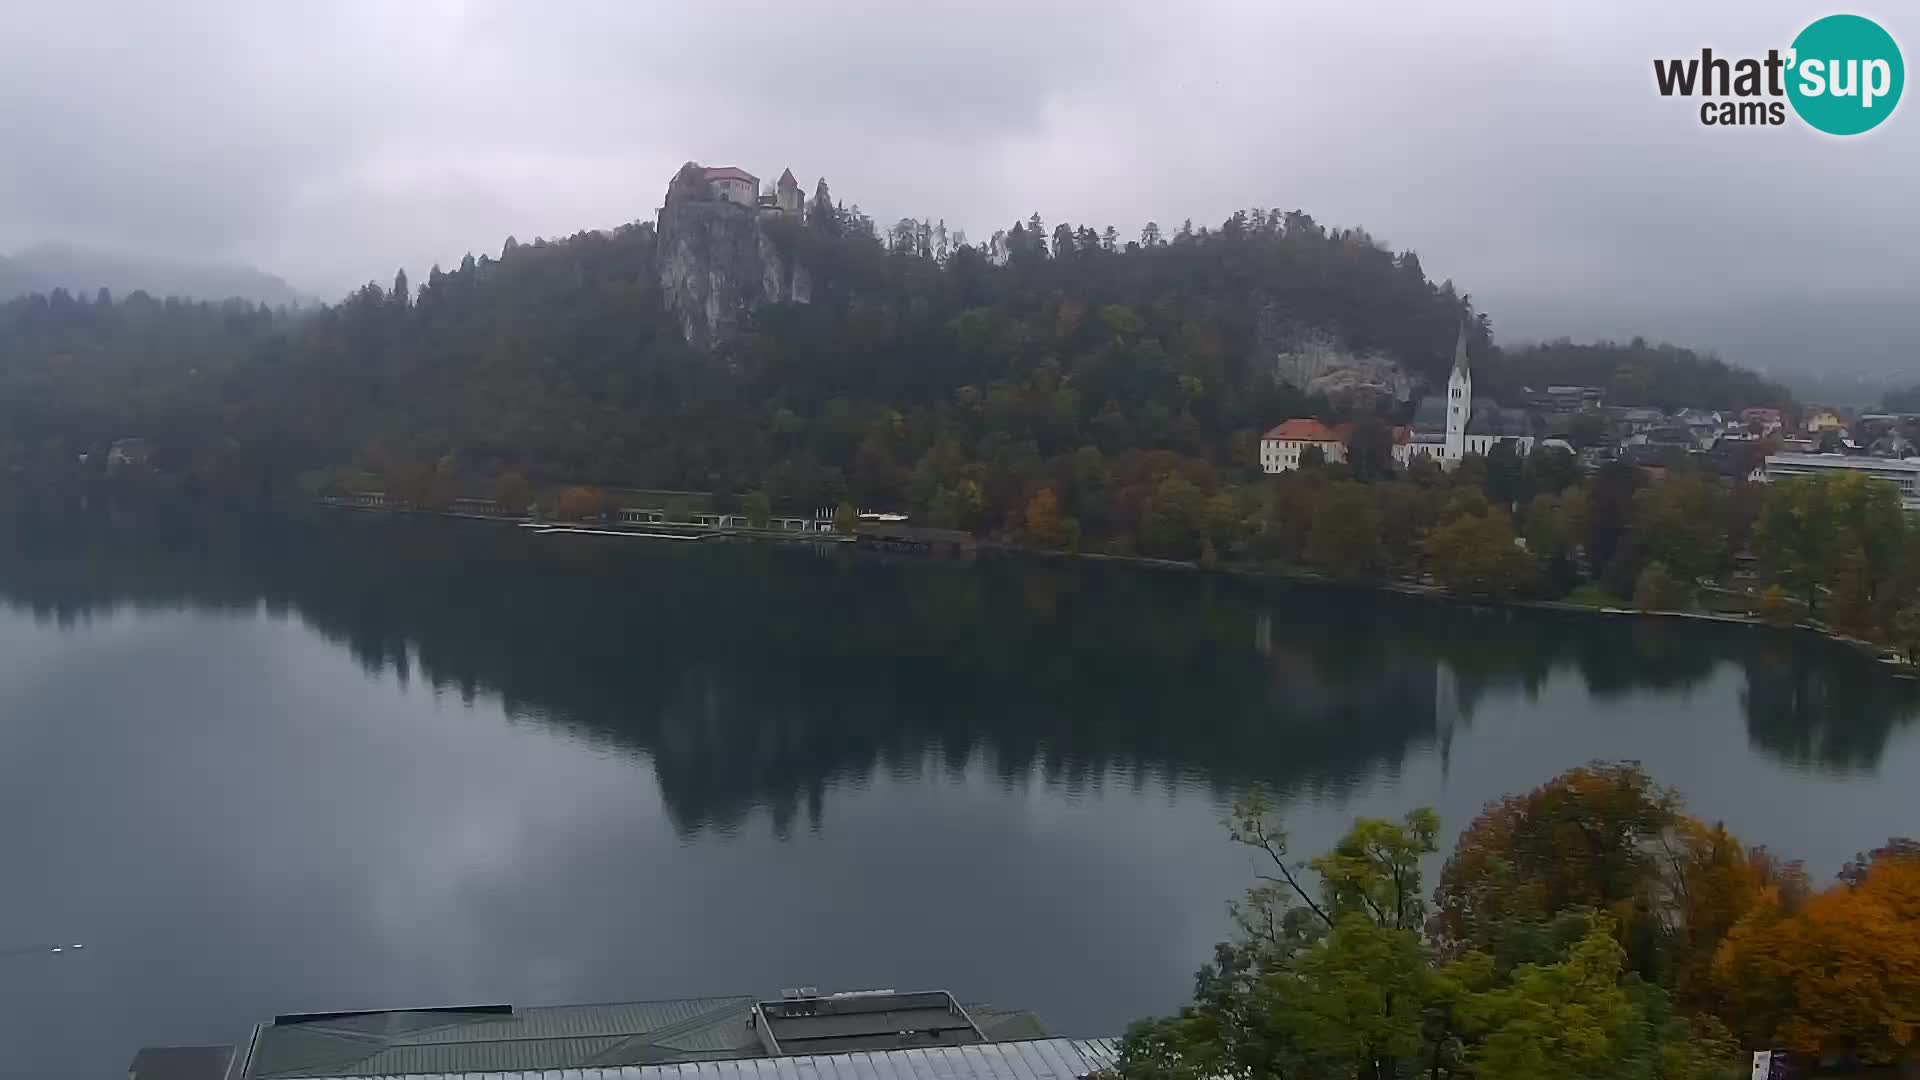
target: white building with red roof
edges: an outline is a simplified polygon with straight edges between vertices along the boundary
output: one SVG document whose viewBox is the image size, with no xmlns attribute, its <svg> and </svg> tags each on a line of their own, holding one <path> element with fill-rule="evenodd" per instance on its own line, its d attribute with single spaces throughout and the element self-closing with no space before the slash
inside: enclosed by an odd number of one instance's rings
<svg viewBox="0 0 1920 1080">
<path fill-rule="evenodd" d="M 1351 426 L 1343 424 L 1331 427 L 1314 418 L 1288 419 L 1262 436 L 1260 447 L 1261 466 L 1266 473 L 1277 474 L 1299 468 L 1305 451 L 1310 447 L 1318 447 L 1328 463 L 1345 462 L 1347 453 L 1347 439 Z"/>
</svg>

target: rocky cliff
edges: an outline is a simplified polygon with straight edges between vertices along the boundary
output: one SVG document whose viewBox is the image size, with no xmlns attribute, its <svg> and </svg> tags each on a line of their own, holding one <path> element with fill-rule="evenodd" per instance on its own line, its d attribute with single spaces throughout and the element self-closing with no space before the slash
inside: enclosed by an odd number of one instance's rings
<svg viewBox="0 0 1920 1080">
<path fill-rule="evenodd" d="M 676 317 L 689 344 L 708 349 L 731 340 L 747 327 L 749 312 L 763 304 L 789 302 L 808 303 L 811 297 L 811 280 L 805 268 L 798 265 L 782 232 L 794 225 L 793 219 L 715 198 L 697 175 L 690 183 L 685 168 L 669 188 L 657 231 L 656 266 L 667 309 Z"/>
<path fill-rule="evenodd" d="M 1275 380 L 1288 383 L 1311 395 L 1324 395 L 1338 407 L 1387 407 L 1410 399 L 1418 387 L 1418 379 L 1388 355 L 1377 351 L 1359 354 L 1350 351 L 1334 336 L 1324 332 L 1294 328 L 1275 353 Z"/>
</svg>

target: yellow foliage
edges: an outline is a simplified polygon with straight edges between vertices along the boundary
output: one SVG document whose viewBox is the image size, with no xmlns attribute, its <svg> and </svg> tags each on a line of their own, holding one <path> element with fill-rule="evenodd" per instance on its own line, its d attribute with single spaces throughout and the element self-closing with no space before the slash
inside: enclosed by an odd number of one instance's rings
<svg viewBox="0 0 1920 1080">
<path fill-rule="evenodd" d="M 1920 1050 L 1915 1029 L 1920 1026 L 1920 859 L 1896 858 L 1876 861 L 1859 884 L 1838 884 L 1812 897 L 1796 915 L 1788 913 L 1774 889 L 1731 931 L 1715 959 L 1712 974 L 1729 1004 L 1728 1015 L 1751 1043 L 1776 1041 L 1801 1054 L 1849 1051 L 1868 1063 L 1891 1063 Z"/>
</svg>

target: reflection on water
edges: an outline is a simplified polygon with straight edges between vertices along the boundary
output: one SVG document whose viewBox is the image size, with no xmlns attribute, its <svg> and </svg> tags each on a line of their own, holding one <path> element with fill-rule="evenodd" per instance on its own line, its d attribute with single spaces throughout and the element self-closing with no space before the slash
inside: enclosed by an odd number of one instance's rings
<svg viewBox="0 0 1920 1080">
<path fill-rule="evenodd" d="M 1637 756 L 1703 813 L 1822 870 L 1912 823 L 1901 774 L 1920 766 L 1912 694 L 1854 655 L 1814 639 L 1753 628 L 1472 609 L 1354 591 L 1054 560 L 983 558 L 973 566 L 871 563 L 837 552 L 539 536 L 500 526 L 336 516 L 189 527 L 142 519 L 0 515 L 0 858 L 21 872 L 0 896 L 0 1045 L 25 1047 L 20 1076 L 102 1075 L 141 1042 L 230 1040 L 274 1010 L 490 1001 L 578 1001 L 818 986 L 935 985 L 1038 1010 L 1065 1033 L 1099 1035 L 1179 1000 L 1249 868 L 1218 832 L 1224 801 L 1257 784 L 1285 800 L 1299 851 L 1311 854 L 1352 817 L 1435 804 L 1452 831 L 1483 802 L 1593 756 Z M 86 953 L 52 958 L 33 944 L 87 940 Z"/>
<path fill-rule="evenodd" d="M 1556 672 L 1576 672 L 1590 699 L 1603 703 L 1649 692 L 1685 693 L 1729 666 L 1745 677 L 1738 699 L 1753 747 L 1792 765 L 1839 774 L 1873 774 L 1892 734 L 1914 717 L 1914 694 L 1840 648 L 1795 634 L 1673 622 L 1469 609 L 1346 590 L 1296 587 L 1057 561 L 993 560 L 971 568 L 885 565 L 760 547 L 657 547 L 634 541 L 539 537 L 493 526 L 325 517 L 310 522 L 251 523 L 245 530 L 86 534 L 28 530 L 0 554 L 0 598 L 65 628 L 120 607 L 295 616 L 350 652 L 367 671 L 461 695 L 498 694 L 508 711 L 641 753 L 652 763 L 678 826 L 736 825 L 754 807 L 769 807 L 779 828 L 816 814 L 823 788 L 850 775 L 909 775 L 929 754 L 956 770 L 979 754 L 1004 784 L 1037 770 L 1050 782 L 1090 784 L 1118 768 L 1147 782 L 1202 782 L 1222 791 L 1260 782 L 1284 793 L 1343 790 L 1378 768 L 1396 769 L 1411 746 L 1441 745 L 1491 695 L 1533 699 Z"/>
</svg>

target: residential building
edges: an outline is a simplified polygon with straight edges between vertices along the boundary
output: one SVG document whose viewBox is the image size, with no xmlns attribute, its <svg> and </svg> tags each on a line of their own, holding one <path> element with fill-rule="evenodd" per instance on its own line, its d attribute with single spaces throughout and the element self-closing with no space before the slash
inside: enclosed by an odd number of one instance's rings
<svg viewBox="0 0 1920 1080">
<path fill-rule="evenodd" d="M 1741 412 L 1741 419 L 1750 431 L 1760 435 L 1772 434 L 1783 426 L 1783 418 L 1780 409 L 1764 407 L 1748 407 Z"/>
<path fill-rule="evenodd" d="M 1920 512 L 1920 458 L 1896 459 L 1851 456 L 1835 454 L 1780 453 L 1765 457 L 1764 479 L 1769 482 L 1792 477 L 1862 475 L 1896 485 L 1904 510 Z"/>
<path fill-rule="evenodd" d="M 1809 408 L 1803 422 L 1803 430 L 1809 434 L 1817 434 L 1825 431 L 1842 429 L 1845 420 L 1832 408 Z"/>
<path fill-rule="evenodd" d="M 1597 410 L 1601 407 L 1604 397 L 1604 390 L 1598 387 L 1569 385 L 1550 385 L 1543 391 L 1525 390 L 1525 403 L 1528 408 L 1550 415 L 1564 415 Z"/>
<path fill-rule="evenodd" d="M 1659 408 L 1640 406 L 1642 407 L 1610 407 L 1605 410 L 1615 426 L 1629 435 L 1636 434 L 1667 425 L 1669 421 L 1665 413 Z"/>
<path fill-rule="evenodd" d="M 1330 427 L 1313 418 L 1288 419 L 1262 436 L 1260 447 L 1261 464 L 1265 473 L 1276 474 L 1300 468 L 1303 453 L 1309 448 L 1318 448 L 1328 463 L 1346 461 L 1346 442 L 1350 429 L 1349 425 Z"/>
</svg>

